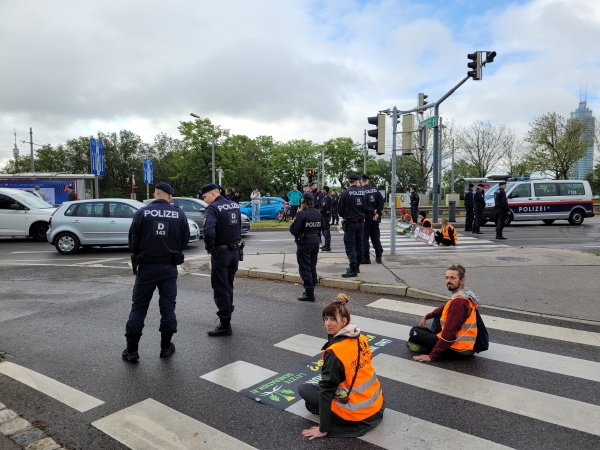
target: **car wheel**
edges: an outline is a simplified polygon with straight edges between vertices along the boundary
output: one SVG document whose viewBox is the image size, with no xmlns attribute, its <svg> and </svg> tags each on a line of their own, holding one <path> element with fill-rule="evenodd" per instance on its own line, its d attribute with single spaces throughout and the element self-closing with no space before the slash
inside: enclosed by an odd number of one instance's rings
<svg viewBox="0 0 600 450">
<path fill-rule="evenodd" d="M 555 219 L 544 219 L 543 222 L 545 224 L 550 225 L 554 223 L 555 221 Z"/>
<path fill-rule="evenodd" d="M 48 231 L 49 227 L 48 223 L 40 222 L 32 225 L 30 229 L 30 235 L 35 241 L 40 242 L 46 242 L 47 240 L 46 232 Z"/>
<path fill-rule="evenodd" d="M 55 246 L 58 252 L 65 255 L 76 253 L 80 246 L 80 243 L 78 239 L 74 234 L 70 233 L 62 233 L 56 238 L 55 242 Z"/>
<path fill-rule="evenodd" d="M 571 225 L 581 225 L 583 222 L 585 217 L 583 211 L 579 209 L 575 209 L 577 210 L 572 211 L 568 220 Z"/>
</svg>

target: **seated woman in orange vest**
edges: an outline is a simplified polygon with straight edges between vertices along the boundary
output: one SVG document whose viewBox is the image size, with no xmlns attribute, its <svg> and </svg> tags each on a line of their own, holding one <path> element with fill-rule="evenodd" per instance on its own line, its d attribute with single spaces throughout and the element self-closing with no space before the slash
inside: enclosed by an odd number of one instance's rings
<svg viewBox="0 0 600 450">
<path fill-rule="evenodd" d="M 471 291 L 464 287 L 466 269 L 460 265 L 452 265 L 446 272 L 445 279 L 448 290 L 452 292 L 452 298 L 443 305 L 424 316 L 417 327 L 411 328 L 407 345 L 412 352 L 425 354 L 414 356 L 413 361 L 434 361 L 438 359 L 444 354 L 459 354 L 465 356 L 473 355 L 477 333 L 476 310 L 479 304 L 479 300 Z M 431 329 L 426 327 L 426 320 L 434 318 Z"/>
<path fill-rule="evenodd" d="M 328 341 L 323 348 L 323 364 L 319 386 L 307 383 L 298 387 L 298 394 L 305 400 L 307 409 L 314 414 L 319 414 L 319 425 L 302 431 L 302 436 L 311 439 L 327 436 L 332 437 L 356 437 L 361 436 L 381 422 L 385 408 L 381 386 L 372 365 L 372 353 L 366 339 L 355 324 L 350 324 L 350 314 L 346 306 L 350 298 L 343 294 L 338 294 L 337 299 L 325 307 L 322 314 L 323 321 L 328 335 Z"/>
<path fill-rule="evenodd" d="M 435 240 L 438 245 L 443 245 L 448 246 L 452 245 L 454 246 L 457 244 L 458 240 L 456 229 L 451 225 L 449 223 L 447 218 L 443 218 L 440 220 L 441 226 L 441 231 L 436 231 L 435 236 Z"/>
<path fill-rule="evenodd" d="M 419 214 L 420 221 L 420 225 L 425 228 L 432 228 L 432 223 L 426 217 L 426 212 L 424 211 L 420 211 Z"/>
</svg>

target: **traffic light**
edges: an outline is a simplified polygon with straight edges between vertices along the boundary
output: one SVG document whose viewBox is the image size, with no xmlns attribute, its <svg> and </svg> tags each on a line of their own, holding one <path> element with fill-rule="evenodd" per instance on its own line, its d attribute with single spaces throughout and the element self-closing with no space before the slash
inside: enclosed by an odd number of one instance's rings
<svg viewBox="0 0 600 450">
<path fill-rule="evenodd" d="M 368 130 L 368 136 L 376 138 L 376 142 L 369 142 L 366 146 L 370 149 L 374 149 L 378 155 L 385 154 L 385 121 L 386 117 L 385 114 L 380 113 L 376 116 L 368 117 L 368 123 L 372 125 L 376 125 L 377 129 L 372 130 Z"/>
<path fill-rule="evenodd" d="M 402 115 L 402 150 L 401 148 L 402 155 L 409 155 L 413 153 L 414 146 L 414 117 L 412 114 Z"/>
<path fill-rule="evenodd" d="M 425 100 L 429 97 L 427 95 L 423 93 L 419 93 L 418 96 L 418 107 L 420 107 L 425 106 L 428 102 Z M 424 111 L 420 111 L 421 115 Z"/>
<path fill-rule="evenodd" d="M 467 65 L 470 70 L 467 72 L 467 76 L 472 78 L 477 81 L 482 79 L 482 51 L 478 51 L 467 55 L 470 61 Z M 492 60 L 496 56 L 492 55 Z"/>
<path fill-rule="evenodd" d="M 314 169 L 306 169 L 306 174 L 308 182 L 308 183 L 312 183 L 314 173 Z"/>
<path fill-rule="evenodd" d="M 489 51 L 491 52 L 486 52 L 486 56 L 485 63 L 492 63 L 497 54 L 496 51 Z"/>
</svg>

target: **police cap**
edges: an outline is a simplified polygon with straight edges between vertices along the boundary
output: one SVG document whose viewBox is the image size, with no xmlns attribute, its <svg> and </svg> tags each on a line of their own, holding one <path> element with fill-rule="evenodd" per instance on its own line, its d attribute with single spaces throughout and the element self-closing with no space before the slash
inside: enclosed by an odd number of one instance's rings
<svg viewBox="0 0 600 450">
<path fill-rule="evenodd" d="M 203 186 L 200 191 L 200 194 L 203 195 L 210 191 L 215 190 L 219 190 L 219 186 L 217 184 L 211 183 Z"/>
<path fill-rule="evenodd" d="M 506 181 L 501 181 L 497 184 L 501 185 L 499 186 L 506 185 Z"/>
<path fill-rule="evenodd" d="M 314 201 L 314 198 L 312 194 L 310 193 L 305 193 L 302 195 L 302 199 L 305 199 L 311 201 L 311 202 Z"/>
<path fill-rule="evenodd" d="M 469 183 L 468 186 L 469 188 L 473 188 L 474 186 L 474 184 L 473 183 Z"/>
<path fill-rule="evenodd" d="M 350 180 L 356 181 L 361 179 L 360 178 L 357 174 L 349 174 L 347 178 Z"/>
<path fill-rule="evenodd" d="M 158 189 L 170 195 L 174 195 L 174 189 L 168 183 L 162 182 L 160 182 L 155 185 L 155 189 Z"/>
<path fill-rule="evenodd" d="M 361 180 L 370 180 L 370 177 L 365 173 L 366 174 L 362 174 L 361 178 L 363 179 Z"/>
<path fill-rule="evenodd" d="M 483 188 L 485 188 L 485 185 L 480 183 L 476 186 Z"/>
</svg>

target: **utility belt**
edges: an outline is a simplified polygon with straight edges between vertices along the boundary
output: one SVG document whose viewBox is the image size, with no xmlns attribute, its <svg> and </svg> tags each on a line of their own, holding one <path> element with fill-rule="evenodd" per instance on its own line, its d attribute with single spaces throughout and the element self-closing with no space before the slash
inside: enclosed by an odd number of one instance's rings
<svg viewBox="0 0 600 450">
<path fill-rule="evenodd" d="M 362 217 L 358 218 L 344 219 L 346 223 L 351 224 L 361 223 L 365 220 L 363 219 L 365 218 Z"/>
<path fill-rule="evenodd" d="M 243 261 L 244 254 L 243 250 L 245 246 L 245 242 L 237 241 L 226 244 L 218 245 L 214 246 L 211 252 L 211 256 L 218 257 L 220 252 L 225 250 L 230 251 L 238 250 L 239 254 L 239 261 Z"/>
<path fill-rule="evenodd" d="M 141 255 L 139 259 L 139 263 L 148 265 L 159 264 L 166 264 L 181 265 L 184 261 L 184 253 L 174 253 L 169 256 L 159 257 L 153 257 L 145 256 Z"/>
<path fill-rule="evenodd" d="M 216 245 L 215 248 L 221 250 L 228 250 L 232 251 L 240 248 L 240 242 L 238 241 L 239 242 L 234 242 L 226 244 L 220 245 Z"/>
<path fill-rule="evenodd" d="M 313 241 L 317 242 L 319 241 L 319 237 L 317 233 L 300 233 L 300 234 L 296 236 L 295 241 L 297 243 L 307 243 L 314 237 Z"/>
</svg>

